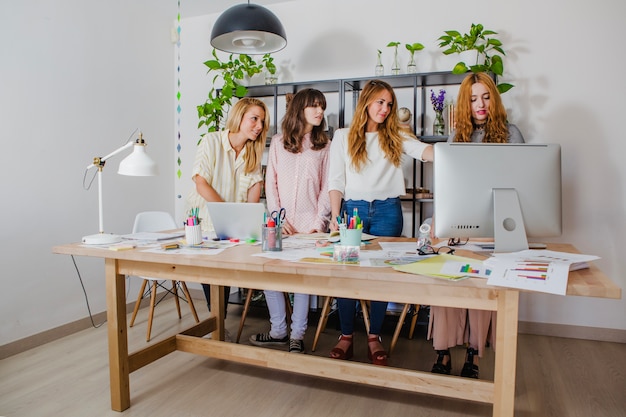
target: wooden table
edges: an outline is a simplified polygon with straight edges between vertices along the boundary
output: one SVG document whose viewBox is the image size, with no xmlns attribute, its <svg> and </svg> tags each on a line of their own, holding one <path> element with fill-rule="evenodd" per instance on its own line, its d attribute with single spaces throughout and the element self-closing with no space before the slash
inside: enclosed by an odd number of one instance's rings
<svg viewBox="0 0 626 417">
<path fill-rule="evenodd" d="M 105 264 L 111 402 L 112 410 L 122 411 L 130 407 L 129 374 L 177 350 L 254 365 L 315 376 L 409 391 L 457 398 L 493 404 L 493 417 L 513 416 L 514 409 L 519 290 L 488 286 L 485 279 L 471 278 L 453 283 L 438 279 L 398 272 L 390 268 L 381 268 L 285 262 L 251 255 L 260 251 L 260 246 L 242 245 L 228 249 L 218 256 L 151 253 L 140 250 L 114 251 L 75 244 L 54 246 L 53 253 L 104 258 Z M 351 361 L 340 361 L 312 355 L 293 355 L 286 352 L 224 342 L 223 286 L 265 289 L 360 299 L 383 300 L 404 303 L 461 307 L 497 311 L 496 343 L 494 381 L 477 380 L 390 367 L 383 367 Z M 188 330 L 133 353 L 128 353 L 125 289 L 125 275 L 148 276 L 165 279 L 211 284 L 211 310 L 217 314 Z M 570 273 L 567 295 L 621 299 L 621 289 L 592 264 L 591 268 Z M 577 252 L 570 244 L 549 245 L 552 251 Z M 213 331 L 212 340 L 200 337 Z M 472 256 L 458 250 L 459 255 Z"/>
</svg>

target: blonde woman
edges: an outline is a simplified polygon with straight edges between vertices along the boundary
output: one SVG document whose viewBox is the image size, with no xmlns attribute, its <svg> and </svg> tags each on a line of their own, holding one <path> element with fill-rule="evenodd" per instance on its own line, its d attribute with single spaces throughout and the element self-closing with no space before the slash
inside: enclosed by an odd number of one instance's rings
<svg viewBox="0 0 626 417">
<path fill-rule="evenodd" d="M 234 104 L 229 113 L 225 128 L 221 131 L 207 133 L 199 143 L 196 153 L 192 176 L 195 186 L 187 201 L 188 207 L 198 207 L 203 231 L 211 232 L 213 228 L 205 202 L 259 202 L 263 178 L 261 170 L 261 164 L 265 141 L 270 122 L 268 109 L 262 101 L 254 98 L 242 98 Z M 210 285 L 203 284 L 206 299 L 210 311 Z M 225 287 L 225 307 L 227 304 L 230 287 Z"/>
<path fill-rule="evenodd" d="M 395 93 L 389 84 L 378 79 L 367 82 L 360 94 L 350 128 L 339 129 L 332 140 L 330 152 L 329 187 L 331 207 L 331 230 L 338 230 L 337 218 L 345 212 L 351 215 L 356 209 L 363 223 L 363 232 L 379 236 L 400 236 L 403 228 L 403 219 L 400 198 L 405 192 L 404 177 L 401 166 L 402 154 L 424 161 L 433 161 L 433 146 L 422 143 L 400 126 Z M 338 298 L 338 305 L 341 328 L 340 341 L 330 353 L 332 359 L 349 359 L 354 354 L 352 345 L 356 300 Z M 370 328 L 368 339 L 368 358 L 376 365 L 386 365 L 388 355 L 383 348 L 379 337 L 388 302 L 371 301 Z"/>
</svg>

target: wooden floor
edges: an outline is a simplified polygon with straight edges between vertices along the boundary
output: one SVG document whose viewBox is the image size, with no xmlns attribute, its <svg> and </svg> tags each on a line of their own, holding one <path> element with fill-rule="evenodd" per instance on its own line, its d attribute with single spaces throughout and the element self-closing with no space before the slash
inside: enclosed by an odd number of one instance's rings
<svg viewBox="0 0 626 417">
<path fill-rule="evenodd" d="M 353 416 L 357 417 L 380 416 L 492 416 L 491 405 L 362 386 L 259 368 L 178 352 L 131 374 L 131 407 L 121 414 L 110 409 L 106 324 L 97 329 L 89 329 L 0 361 L 0 416 L 17 417 L 149 416 L 154 417 L 246 416 L 250 417 L 281 416 Z M 515 416 L 626 417 L 626 344 L 611 343 L 528 335 L 519 335 L 515 409 Z M 391 365 L 429 371 L 435 356 L 430 342 L 426 341 L 423 326 L 418 326 L 415 339 L 409 341 L 403 333 L 390 361 Z M 172 300 L 157 305 L 151 343 L 192 325 L 193 319 L 184 305 L 184 318 L 178 322 Z M 245 344 L 250 334 L 268 330 L 267 312 L 257 307 L 248 318 L 242 339 Z M 130 351 L 145 346 L 146 312 L 143 308 L 129 334 Z M 316 352 L 307 353 L 326 356 L 340 334 L 332 322 L 324 334 Z M 235 337 L 242 307 L 230 304 L 226 328 Z M 493 353 L 489 348 L 481 364 L 481 378 L 490 379 L 493 374 Z M 366 361 L 365 334 L 355 334 L 355 360 Z M 463 349 L 453 350 L 453 372 L 458 375 L 463 359 Z M 200 300 L 195 304 L 202 319 L 209 316 L 206 308 Z M 311 322 L 305 343 L 310 348 L 316 323 Z M 389 343 L 389 335 L 383 341 Z"/>
</svg>

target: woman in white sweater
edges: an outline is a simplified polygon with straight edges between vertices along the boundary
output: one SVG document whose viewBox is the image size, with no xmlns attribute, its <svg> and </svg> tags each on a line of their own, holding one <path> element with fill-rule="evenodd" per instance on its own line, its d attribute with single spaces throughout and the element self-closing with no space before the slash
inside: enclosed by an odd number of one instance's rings
<svg viewBox="0 0 626 417">
<path fill-rule="evenodd" d="M 391 86 L 380 79 L 367 82 L 360 94 L 350 128 L 340 129 L 335 133 L 330 150 L 329 185 L 331 208 L 331 230 L 338 230 L 337 219 L 345 213 L 352 215 L 356 209 L 363 224 L 363 232 L 378 236 L 400 236 L 403 228 L 403 219 L 400 198 L 405 192 L 405 184 L 401 164 L 402 154 L 424 161 L 433 161 L 433 147 L 417 140 L 414 136 L 402 129 L 398 121 L 396 96 Z M 331 350 L 330 357 L 337 359 L 350 359 L 353 354 L 352 340 L 357 300 L 338 298 L 338 307 L 342 334 L 337 345 Z M 370 315 L 370 328 L 368 338 L 368 358 L 376 365 L 386 365 L 388 355 L 383 348 L 379 337 L 388 302 L 372 301 Z"/>
</svg>

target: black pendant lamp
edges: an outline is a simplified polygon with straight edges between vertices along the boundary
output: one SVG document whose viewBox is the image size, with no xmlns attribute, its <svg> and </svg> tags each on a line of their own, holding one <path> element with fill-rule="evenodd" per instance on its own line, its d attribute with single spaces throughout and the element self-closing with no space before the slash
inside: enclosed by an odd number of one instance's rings
<svg viewBox="0 0 626 417">
<path fill-rule="evenodd" d="M 280 21 L 272 12 L 265 7 L 249 3 L 234 6 L 226 10 L 216 21 L 211 32 L 211 45 L 215 48 L 227 52 L 245 54 L 262 54 L 275 52 L 284 48 L 287 43 L 285 31 Z"/>
</svg>

